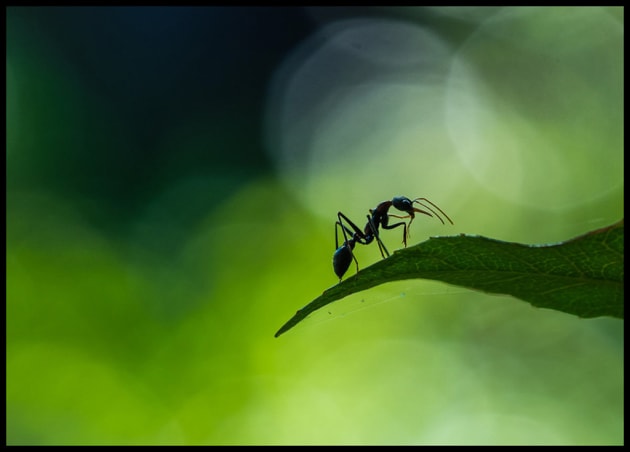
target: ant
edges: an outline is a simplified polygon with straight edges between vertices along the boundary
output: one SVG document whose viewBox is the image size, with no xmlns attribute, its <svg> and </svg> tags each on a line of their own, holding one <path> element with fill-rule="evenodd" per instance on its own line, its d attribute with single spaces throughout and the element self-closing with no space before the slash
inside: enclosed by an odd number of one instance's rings
<svg viewBox="0 0 630 452">
<path fill-rule="evenodd" d="M 392 229 L 403 225 L 403 243 L 406 248 L 410 225 L 415 217 L 415 213 L 420 213 L 431 217 L 436 216 L 444 225 L 445 223 L 441 216 L 429 206 L 436 208 L 452 225 L 452 220 L 441 209 L 426 198 L 417 198 L 413 200 L 403 196 L 398 196 L 389 201 L 384 201 L 378 204 L 375 209 L 370 209 L 367 218 L 367 222 L 363 231 L 341 212 L 337 213 L 338 219 L 335 223 L 335 230 L 336 250 L 333 256 L 333 268 L 340 281 L 348 269 L 352 260 L 354 259 L 358 273 L 358 262 L 352 251 L 357 243 L 367 245 L 376 240 L 383 259 L 390 254 L 380 239 L 378 233 L 379 225 L 384 229 Z M 389 217 L 402 219 L 411 218 L 408 224 L 403 221 L 389 225 Z M 398 210 L 408 214 L 401 216 L 387 213 L 392 206 Z M 344 242 L 340 247 L 338 241 L 338 230 L 340 226 L 344 237 Z M 428 210 L 423 210 L 412 206 L 416 203 Z M 352 230 L 347 227 L 344 222 L 348 224 Z"/>
</svg>

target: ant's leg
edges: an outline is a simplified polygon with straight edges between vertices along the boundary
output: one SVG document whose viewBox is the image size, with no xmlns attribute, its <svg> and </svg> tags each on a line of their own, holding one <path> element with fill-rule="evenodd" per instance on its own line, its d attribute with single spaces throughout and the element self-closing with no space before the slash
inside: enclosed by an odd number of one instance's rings
<svg viewBox="0 0 630 452">
<path fill-rule="evenodd" d="M 415 217 L 410 214 L 403 216 L 392 214 L 388 214 L 388 217 L 393 217 L 402 219 L 411 218 L 409 222 L 406 227 L 406 231 L 403 242 L 406 247 L 406 241 L 410 236 L 410 226 L 413 221 Z M 413 208 L 413 212 L 421 213 L 431 217 L 435 216 L 430 213 L 417 208 Z M 436 213 L 432 211 L 439 220 L 444 223 L 442 219 Z M 392 225 L 395 226 L 397 225 Z"/>
<path fill-rule="evenodd" d="M 352 251 L 352 249 L 350 249 L 351 255 L 354 261 L 355 261 L 356 271 L 358 274 L 359 270 L 358 262 L 355 256 Z"/>
<path fill-rule="evenodd" d="M 361 229 L 357 226 L 346 216 L 341 212 L 338 212 L 338 222 L 343 225 L 343 221 L 347 222 L 354 231 L 358 236 L 359 238 L 364 239 L 366 238 L 365 235 Z M 348 230 L 347 227 L 346 230 Z"/>
<path fill-rule="evenodd" d="M 350 254 L 355 263 L 357 274 L 359 270 L 358 262 L 353 252 L 353 244 L 351 244 L 355 242 L 350 242 L 347 237 L 346 233 L 351 234 L 353 233 L 344 225 L 340 221 L 336 222 L 335 232 L 336 246 L 336 250 L 339 250 L 338 239 L 338 226 L 341 226 L 344 237 L 344 244 L 343 246 L 347 247 Z M 341 276 L 340 279 L 341 282 Z"/>
<path fill-rule="evenodd" d="M 378 230 L 374 224 L 371 216 L 367 214 L 368 223 L 369 223 L 371 228 L 374 233 L 374 237 L 376 238 L 379 249 L 383 258 L 390 256 L 390 254 L 381 240 L 378 234 Z"/>
<path fill-rule="evenodd" d="M 394 214 L 388 214 L 388 217 L 393 217 L 401 219 L 411 218 L 411 219 L 406 227 L 406 231 L 404 231 L 403 242 L 406 248 L 406 241 L 410 236 L 409 230 L 410 230 L 409 226 L 413 220 L 414 219 L 411 214 L 410 214 L 403 216 L 398 215 Z M 386 229 L 390 229 L 396 226 L 400 225 L 400 223 L 393 225 L 390 227 L 383 227 Z"/>
<path fill-rule="evenodd" d="M 402 225 L 403 227 L 403 243 L 406 248 L 407 244 L 407 224 L 404 222 L 400 222 L 392 225 L 383 225 L 384 230 L 385 229 L 393 229 Z M 408 223 L 410 224 L 413 219 L 412 217 L 412 220 Z"/>
<path fill-rule="evenodd" d="M 356 235 L 364 236 L 361 230 L 348 218 L 342 213 L 338 211 L 338 220 L 336 223 L 335 231 L 336 243 L 337 250 L 339 248 L 337 234 L 338 236 L 338 230 L 337 225 L 342 227 L 342 231 L 344 236 L 344 243 L 348 248 L 352 257 L 355 262 L 356 268 L 357 274 L 359 270 L 358 262 L 353 252 L 353 246 L 351 246 L 346 233 L 351 235 L 353 235 L 352 231 L 347 228 L 343 223 L 342 220 L 345 220 L 355 231 Z M 362 237 L 358 237 L 359 240 Z"/>
<path fill-rule="evenodd" d="M 344 243 L 345 243 L 349 242 L 348 237 L 346 233 L 351 235 L 352 236 L 353 232 L 351 231 L 344 225 L 339 221 L 335 222 L 335 240 L 336 242 L 335 249 L 339 249 L 338 238 L 338 226 L 342 227 L 342 232 L 344 236 Z"/>
</svg>

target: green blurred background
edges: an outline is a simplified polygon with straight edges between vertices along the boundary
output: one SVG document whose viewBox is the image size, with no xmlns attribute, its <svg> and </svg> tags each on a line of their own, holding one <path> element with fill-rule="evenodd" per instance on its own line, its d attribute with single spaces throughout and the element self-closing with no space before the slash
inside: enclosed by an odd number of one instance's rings
<svg viewBox="0 0 630 452">
<path fill-rule="evenodd" d="M 491 296 L 433 282 L 407 281 L 384 285 L 330 305 L 278 339 L 272 335 L 298 309 L 338 281 L 331 268 L 336 213 L 340 210 L 361 225 L 369 208 L 396 195 L 431 198 L 456 222 L 453 227 L 425 217 L 413 222 L 410 245 L 436 235 L 467 233 L 526 243 L 556 243 L 623 218 L 623 8 L 74 8 L 12 7 L 7 9 L 7 444 L 623 444 L 623 321 L 607 318 L 584 320 L 501 296 Z M 381 259 L 376 246 L 356 248 L 362 268 Z M 400 248 L 401 231 L 382 234 L 389 251 Z"/>
</svg>

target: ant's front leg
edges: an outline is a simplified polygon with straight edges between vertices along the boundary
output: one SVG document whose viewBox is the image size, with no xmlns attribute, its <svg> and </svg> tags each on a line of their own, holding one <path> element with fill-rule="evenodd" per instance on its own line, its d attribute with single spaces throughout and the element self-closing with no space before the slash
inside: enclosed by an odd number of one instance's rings
<svg viewBox="0 0 630 452">
<path fill-rule="evenodd" d="M 402 216 L 397 215 L 393 214 L 388 214 L 388 217 L 393 217 L 401 219 L 411 218 L 409 222 L 405 227 L 406 231 L 404 233 L 403 239 L 403 243 L 407 246 L 406 240 L 410 237 L 410 226 L 413 221 L 415 217 L 414 212 L 421 213 L 431 217 L 435 216 L 426 211 L 420 210 L 422 209 L 413 208 L 408 215 Z M 388 228 L 388 227 L 383 226 L 388 229 L 399 225 L 402 223 L 398 223 Z M 439 216 L 435 215 L 436 216 L 443 222 Z"/>
<path fill-rule="evenodd" d="M 393 217 L 401 219 L 411 218 L 411 219 L 408 224 L 404 227 L 403 238 L 403 243 L 406 248 L 406 241 L 410 236 L 410 232 L 409 234 L 410 227 L 409 227 L 414 218 L 413 216 L 409 214 L 404 216 L 402 216 L 394 214 L 388 214 L 388 217 Z M 400 225 L 402 223 L 399 223 L 389 226 L 384 226 L 384 228 L 389 229 L 391 229 Z"/>
<path fill-rule="evenodd" d="M 400 222 L 392 225 L 387 225 L 383 224 L 383 228 L 386 229 L 393 229 L 402 225 L 403 227 L 403 243 L 406 248 L 407 246 L 407 239 L 408 231 L 407 224 L 404 222 Z M 399 217 L 395 215 L 389 215 L 399 218 L 407 218 L 405 217 Z"/>
</svg>

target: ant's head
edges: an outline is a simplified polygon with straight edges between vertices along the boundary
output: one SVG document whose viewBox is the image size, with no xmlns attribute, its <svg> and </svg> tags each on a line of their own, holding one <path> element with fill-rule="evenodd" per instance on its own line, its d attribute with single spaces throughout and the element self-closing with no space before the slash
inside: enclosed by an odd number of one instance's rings
<svg viewBox="0 0 630 452">
<path fill-rule="evenodd" d="M 398 196 L 400 197 L 394 197 L 392 201 L 393 206 L 398 210 L 412 214 L 413 210 L 412 202 L 409 198 L 402 196 Z"/>
<path fill-rule="evenodd" d="M 435 212 L 420 202 L 418 201 L 425 198 L 418 198 L 413 200 L 413 201 L 406 197 L 401 196 L 399 197 L 394 197 L 392 201 L 392 205 L 397 209 L 401 211 L 406 212 L 411 219 L 410 222 L 415 218 L 415 213 L 420 213 L 432 217 Z M 430 212 L 420 209 L 413 207 L 413 203 L 416 202 L 430 211 Z M 439 220 L 443 222 L 443 220 L 438 216 Z"/>
</svg>

